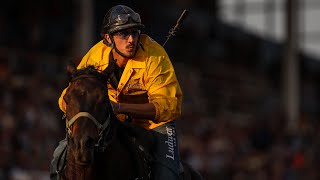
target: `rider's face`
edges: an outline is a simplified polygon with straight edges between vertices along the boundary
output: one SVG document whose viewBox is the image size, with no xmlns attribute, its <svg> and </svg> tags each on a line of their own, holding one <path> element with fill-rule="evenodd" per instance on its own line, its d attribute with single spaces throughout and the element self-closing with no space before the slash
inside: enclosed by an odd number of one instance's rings
<svg viewBox="0 0 320 180">
<path fill-rule="evenodd" d="M 116 48 L 127 57 L 132 57 L 135 55 L 137 47 L 139 36 L 141 31 L 136 28 L 128 28 L 130 29 L 125 29 L 117 32 L 113 34 L 113 38 L 115 43 Z"/>
</svg>

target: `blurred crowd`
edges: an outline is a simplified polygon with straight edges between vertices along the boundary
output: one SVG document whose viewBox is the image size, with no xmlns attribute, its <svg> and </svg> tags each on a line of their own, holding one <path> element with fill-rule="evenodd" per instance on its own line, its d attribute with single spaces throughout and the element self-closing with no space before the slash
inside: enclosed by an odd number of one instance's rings
<svg viewBox="0 0 320 180">
<path fill-rule="evenodd" d="M 320 178 L 317 168 L 319 157 L 320 144 L 318 140 L 320 134 L 318 130 L 320 125 L 314 112 L 304 112 L 299 120 L 297 130 L 293 132 L 289 130 L 282 110 L 279 96 L 269 80 L 255 72 L 251 72 L 245 65 L 227 65 L 223 63 L 211 63 L 212 71 L 204 76 L 196 76 L 204 72 L 194 71 L 194 67 L 186 67 L 177 69 L 187 77 L 181 81 L 185 94 L 183 116 L 178 125 L 181 129 L 180 144 L 182 159 L 186 160 L 202 173 L 209 180 L 222 180 L 315 180 Z"/>
<path fill-rule="evenodd" d="M 157 40 L 162 41 L 168 30 L 179 15 L 182 5 L 189 5 L 191 12 L 180 32 L 166 46 L 174 66 L 184 94 L 182 117 L 178 121 L 181 158 L 190 164 L 207 179 L 253 180 L 315 180 L 320 178 L 320 174 L 317 169 L 320 147 L 318 136 L 320 139 L 318 116 L 319 81 L 311 74 L 306 72 L 307 77 L 302 77 L 302 111 L 296 132 L 288 131 L 281 100 L 280 72 L 278 72 L 279 48 L 275 45 L 256 37 L 250 36 L 238 29 L 221 23 L 213 12 L 214 8 L 208 1 L 208 5 L 194 1 L 177 1 L 173 4 L 156 2 L 159 8 L 153 9 L 141 9 L 147 32 Z M 21 6 L 17 7 L 14 1 L 5 3 L 0 12 L 0 86 L 0 180 L 44 180 L 49 179 L 49 167 L 53 152 L 58 143 L 65 135 L 65 124 L 61 118 L 63 114 L 58 107 L 57 100 L 63 88 L 67 85 L 65 69 L 66 60 L 73 56 L 70 49 L 73 35 L 72 4 L 61 0 L 45 2 L 49 4 L 19 2 Z M 312 67 L 319 67 L 319 63 L 315 63 Z M 165 12 L 164 17 L 156 16 Z M 169 26 L 161 26 L 165 21 Z"/>
</svg>

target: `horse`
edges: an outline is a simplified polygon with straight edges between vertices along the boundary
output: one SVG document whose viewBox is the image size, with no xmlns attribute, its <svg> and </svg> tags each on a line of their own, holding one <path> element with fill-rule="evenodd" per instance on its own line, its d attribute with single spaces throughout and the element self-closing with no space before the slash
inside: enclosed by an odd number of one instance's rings
<svg viewBox="0 0 320 180">
<path fill-rule="evenodd" d="M 69 63 L 67 67 L 67 71 L 69 78 L 69 85 L 65 94 L 64 99 L 66 103 L 66 112 L 65 116 L 66 122 L 67 138 L 66 155 L 63 168 L 59 174 L 59 179 L 78 180 L 84 179 L 89 180 L 109 179 L 114 180 L 145 180 L 152 179 L 151 164 L 153 160 L 151 153 L 154 142 L 151 131 L 145 129 L 131 124 L 119 121 L 113 112 L 113 108 L 108 95 L 108 77 L 93 66 L 90 65 L 81 69 L 77 69 L 74 63 Z M 184 163 L 184 171 L 182 179 L 189 180 L 193 180 L 202 179 L 201 175 L 193 169 L 188 164 Z"/>
</svg>

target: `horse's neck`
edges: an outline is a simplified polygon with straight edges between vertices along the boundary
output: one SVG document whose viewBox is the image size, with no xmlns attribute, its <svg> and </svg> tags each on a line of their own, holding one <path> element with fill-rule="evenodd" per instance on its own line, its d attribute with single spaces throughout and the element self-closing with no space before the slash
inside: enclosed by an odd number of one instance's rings
<svg viewBox="0 0 320 180">
<path fill-rule="evenodd" d="M 123 132 L 120 127 L 117 131 L 115 136 L 107 151 L 103 154 L 99 154 L 99 171 L 101 172 L 102 168 L 100 167 L 104 167 L 104 171 L 110 179 L 125 180 L 131 179 L 135 179 L 144 176 L 145 169 L 141 169 L 144 162 L 141 158 L 137 153 L 137 149 L 136 149 L 127 135 L 126 132 Z"/>
<path fill-rule="evenodd" d="M 138 150 L 136 146 L 132 141 L 129 136 L 124 130 L 120 128 L 116 132 L 111 142 L 105 152 L 101 153 L 95 153 L 94 165 L 89 167 L 83 167 L 79 166 L 74 163 L 75 161 L 69 152 L 65 173 L 66 179 L 75 179 L 79 180 L 84 179 L 98 179 L 95 177 L 102 177 L 105 179 L 111 179 L 124 180 L 133 179 L 141 177 L 146 177 L 145 173 L 148 173 L 144 166 L 145 166 L 144 161 L 139 154 Z"/>
<path fill-rule="evenodd" d="M 72 155 L 68 152 L 67 162 L 65 171 L 62 179 L 71 180 L 85 180 L 98 179 L 103 177 L 103 179 L 110 179 L 123 180 L 134 179 L 137 175 L 137 162 L 134 161 L 137 159 L 134 159 L 133 154 L 128 148 L 127 143 L 122 141 L 124 140 L 117 135 L 113 140 L 113 141 L 105 152 L 101 153 L 95 153 L 94 165 L 90 166 L 82 166 L 76 165 L 75 161 Z"/>
<path fill-rule="evenodd" d="M 124 126 L 120 126 L 118 129 L 118 138 L 117 143 L 118 141 L 120 145 L 119 145 L 118 149 L 123 151 L 123 155 L 122 159 L 123 161 L 128 163 L 128 166 L 131 166 L 131 171 L 135 173 L 135 178 L 140 177 L 139 179 L 141 179 L 141 177 L 145 177 L 142 179 L 145 179 L 146 175 L 148 172 L 145 162 L 142 156 L 141 155 L 140 151 L 135 143 L 132 138 L 132 133 L 127 131 L 129 130 Z"/>
</svg>

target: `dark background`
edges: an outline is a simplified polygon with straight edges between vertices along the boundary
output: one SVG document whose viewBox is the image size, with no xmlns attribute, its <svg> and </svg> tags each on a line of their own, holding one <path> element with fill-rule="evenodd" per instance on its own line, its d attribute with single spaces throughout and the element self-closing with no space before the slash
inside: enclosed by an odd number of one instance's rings
<svg viewBox="0 0 320 180">
<path fill-rule="evenodd" d="M 78 53 L 78 40 L 83 38 L 75 35 L 82 16 L 79 10 L 79 2 L 67 0 L 31 1 L 13 0 L 2 2 L 0 9 L 0 170 L 0 179 L 49 179 L 49 167 L 53 151 L 65 134 L 62 113 L 58 107 L 57 101 L 61 92 L 67 85 L 65 66 L 68 59 L 78 59 L 95 43 L 100 40 L 100 29 L 103 18 L 108 9 L 117 4 L 126 4 L 139 13 L 146 27 L 144 31 L 161 44 L 165 41 L 168 32 L 184 9 L 188 10 L 189 14 L 174 37 L 170 39 L 165 48 L 170 56 L 184 94 L 183 115 L 178 121 L 181 158 L 189 163 L 207 179 L 230 179 L 234 180 L 253 179 L 293 180 L 298 179 L 319 179 L 317 168 L 319 164 L 319 92 L 319 59 L 300 51 L 298 53 L 299 60 L 300 96 L 301 101 L 297 129 L 294 133 L 287 131 L 287 122 L 282 101 L 283 85 L 282 71 L 285 45 L 244 30 L 234 25 L 221 21 L 217 0 L 161 1 L 157 0 L 149 1 L 93 1 L 93 41 L 87 43 L 87 50 Z"/>
</svg>

